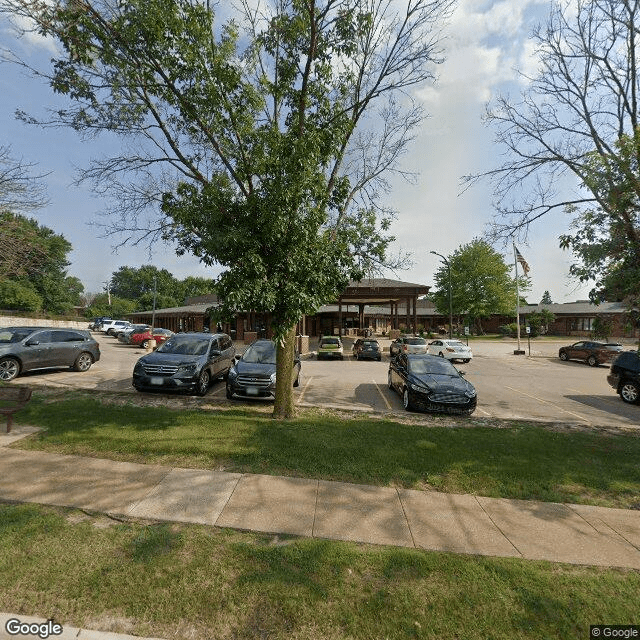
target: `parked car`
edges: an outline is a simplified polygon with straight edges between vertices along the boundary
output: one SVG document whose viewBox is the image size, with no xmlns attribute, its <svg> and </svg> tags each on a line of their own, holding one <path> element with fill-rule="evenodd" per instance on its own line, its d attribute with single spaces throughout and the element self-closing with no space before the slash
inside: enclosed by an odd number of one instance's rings
<svg viewBox="0 0 640 640">
<path fill-rule="evenodd" d="M 390 346 L 390 356 L 395 357 L 401 353 L 418 354 L 427 354 L 427 342 L 424 338 L 413 336 L 401 336 L 392 342 Z"/>
<path fill-rule="evenodd" d="M 341 339 L 337 336 L 324 336 L 320 338 L 317 355 L 317 359 L 319 360 L 327 358 L 336 358 L 343 359 L 343 345 Z"/>
<path fill-rule="evenodd" d="M 234 365 L 229 371 L 226 384 L 226 396 L 230 399 L 235 395 L 247 397 L 275 397 L 276 379 L 276 345 L 271 339 L 258 339 L 249 346 L 241 357 L 237 357 Z M 301 367 L 300 357 L 296 354 L 294 358 L 292 378 L 292 385 L 295 387 L 299 386 L 299 382 Z"/>
<path fill-rule="evenodd" d="M 473 385 L 446 359 L 431 355 L 401 354 L 391 360 L 388 375 L 388 387 L 398 392 L 402 397 L 404 408 L 409 411 L 414 410 L 422 410 L 432 412 L 457 413 L 469 415 L 477 408 L 477 394 Z"/>
<path fill-rule="evenodd" d="M 452 361 L 459 360 L 467 364 L 473 357 L 472 349 L 459 340 L 455 339 L 439 339 L 429 342 L 427 352 L 428 354 L 446 358 Z"/>
<path fill-rule="evenodd" d="M 636 351 L 624 351 L 616 357 L 611 366 L 607 379 L 609 383 L 616 391 L 624 402 L 635 404 L 640 403 L 640 354 Z"/>
<path fill-rule="evenodd" d="M 106 317 L 103 316 L 99 317 L 95 317 L 89 325 L 89 329 L 91 330 L 98 331 L 100 325 L 104 322 L 109 321 L 112 319 L 110 317 Z"/>
<path fill-rule="evenodd" d="M 100 331 L 108 335 L 115 335 L 116 331 L 132 326 L 131 322 L 124 320 L 111 320 L 102 322 L 99 328 Z"/>
<path fill-rule="evenodd" d="M 138 390 L 179 390 L 193 392 L 199 395 L 205 395 L 213 379 L 225 377 L 234 362 L 235 349 L 229 335 L 221 333 L 185 333 L 183 334 L 174 334 L 155 351 L 140 358 L 134 366 L 132 384 Z"/>
<path fill-rule="evenodd" d="M 591 366 L 597 366 L 604 363 L 612 361 L 623 349 L 622 345 L 618 343 L 607 343 L 588 341 L 580 341 L 571 345 L 559 348 L 559 358 L 564 361 L 571 360 L 582 360 L 586 362 Z"/>
<path fill-rule="evenodd" d="M 135 332 L 139 333 L 147 331 L 151 328 L 150 325 L 144 324 L 135 324 L 130 327 L 120 330 L 115 334 L 119 341 L 125 344 L 129 344 L 131 335 Z"/>
<path fill-rule="evenodd" d="M 152 339 L 156 340 L 156 344 L 160 345 L 173 335 L 175 335 L 173 331 L 161 328 L 154 328 L 152 333 L 150 328 L 145 330 L 133 332 L 130 336 L 129 340 L 129 344 L 136 346 L 140 346 L 145 349 L 148 348 L 149 344 Z"/>
<path fill-rule="evenodd" d="M 377 340 L 370 338 L 360 338 L 355 341 L 352 349 L 354 357 L 358 360 L 363 359 L 374 359 L 381 362 L 382 351 Z"/>
<path fill-rule="evenodd" d="M 0 380 L 10 381 L 24 372 L 37 369 L 71 367 L 78 371 L 87 371 L 93 363 L 100 359 L 99 343 L 93 338 L 88 330 L 83 330 L 48 327 L 8 327 L 0 329 Z"/>
</svg>

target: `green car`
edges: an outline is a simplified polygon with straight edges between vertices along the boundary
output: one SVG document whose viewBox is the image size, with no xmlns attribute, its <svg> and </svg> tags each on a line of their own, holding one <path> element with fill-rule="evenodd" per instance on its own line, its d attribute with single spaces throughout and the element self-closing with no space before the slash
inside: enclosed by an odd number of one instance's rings
<svg viewBox="0 0 640 640">
<path fill-rule="evenodd" d="M 323 336 L 320 340 L 318 348 L 317 357 L 318 361 L 325 358 L 336 358 L 343 359 L 343 346 L 339 337 L 335 336 Z"/>
</svg>

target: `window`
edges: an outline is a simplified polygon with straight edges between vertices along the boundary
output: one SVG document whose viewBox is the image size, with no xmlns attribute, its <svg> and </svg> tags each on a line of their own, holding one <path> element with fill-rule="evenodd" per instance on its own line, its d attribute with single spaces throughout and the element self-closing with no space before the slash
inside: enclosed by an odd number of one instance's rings
<svg viewBox="0 0 640 640">
<path fill-rule="evenodd" d="M 595 321 L 595 317 L 579 317 L 571 320 L 571 330 L 580 331 L 589 331 L 593 330 L 593 325 Z"/>
</svg>

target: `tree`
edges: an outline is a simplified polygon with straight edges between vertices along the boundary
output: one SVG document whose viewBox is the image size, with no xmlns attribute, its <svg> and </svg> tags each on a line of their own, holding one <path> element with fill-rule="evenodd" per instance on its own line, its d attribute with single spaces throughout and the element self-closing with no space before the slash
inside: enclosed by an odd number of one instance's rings
<svg viewBox="0 0 640 640">
<path fill-rule="evenodd" d="M 573 232 L 561 237 L 561 246 L 574 252 L 577 260 L 570 272 L 582 281 L 597 280 L 591 298 L 598 299 L 622 259 L 625 263 L 624 271 L 635 274 L 628 280 L 615 278 L 620 296 L 631 295 L 638 299 L 640 284 L 640 200 L 638 96 L 640 92 L 638 33 L 640 3 L 636 0 L 579 0 L 575 3 L 554 3 L 547 23 L 536 28 L 533 37 L 538 57 L 538 74 L 534 77 L 523 77 L 529 84 L 517 103 L 502 95 L 487 111 L 487 121 L 497 131 L 497 142 L 506 149 L 507 160 L 500 166 L 482 174 L 466 178 L 470 183 L 483 176 L 493 180 L 498 205 L 493 234 L 499 236 L 526 233 L 529 224 L 554 211 L 566 211 L 573 216 Z M 557 188 L 567 177 L 577 181 L 577 192 L 567 194 Z"/>
<path fill-rule="evenodd" d="M 123 266 L 113 273 L 110 280 L 110 290 L 113 295 L 125 299 L 137 301 L 136 310 L 143 310 L 150 309 L 153 303 L 154 291 L 156 291 L 157 303 L 158 308 L 178 306 L 182 302 L 178 294 L 178 281 L 168 270 L 149 265 L 145 265 L 138 268 Z"/>
<path fill-rule="evenodd" d="M 33 165 L 14 158 L 11 153 L 11 147 L 4 145 L 0 145 L 0 212 L 25 213 L 41 207 L 47 204 L 44 186 L 41 181 L 44 175 L 32 175 Z"/>
<path fill-rule="evenodd" d="M 548 331 L 548 326 L 555 321 L 555 315 L 551 312 L 545 309 L 539 312 L 533 312 L 527 315 L 526 319 L 527 323 L 530 327 L 531 333 L 531 337 L 535 337 Z"/>
<path fill-rule="evenodd" d="M 290 384 L 297 320 L 336 298 L 349 281 L 388 263 L 390 212 L 379 206 L 379 195 L 389 189 L 385 176 L 401 172 L 399 160 L 424 114 L 409 98 L 409 89 L 434 79 L 434 65 L 441 61 L 439 29 L 453 6 L 453 0 L 407 0 L 404 6 L 392 0 L 274 0 L 270 4 L 242 2 L 236 19 L 218 25 L 209 5 L 190 0 L 135 0 L 125 3 L 76 0 L 71 3 L 43 3 L 32 0 L 2 0 L 6 11 L 35 25 L 34 30 L 58 39 L 65 54 L 54 62 L 50 78 L 52 89 L 71 98 L 72 107 L 53 113 L 51 124 L 70 126 L 87 135 L 109 130 L 133 142 L 124 155 L 94 164 L 83 177 L 95 180 L 97 188 L 120 196 L 114 210 L 124 215 L 112 230 L 178 241 L 178 253 L 191 252 L 208 265 L 219 264 L 225 269 L 216 284 L 224 305 L 222 311 L 253 310 L 270 313 L 277 340 L 277 386 L 274 417 L 293 416 L 293 398 Z M 160 200 L 162 217 L 146 221 L 141 214 Z"/>
<path fill-rule="evenodd" d="M 552 304 L 552 301 L 550 293 L 547 289 L 545 291 L 541 300 L 540 304 Z"/>
<path fill-rule="evenodd" d="M 451 269 L 451 297 L 453 313 L 457 315 L 466 315 L 479 332 L 483 332 L 481 320 L 494 314 L 515 315 L 516 301 L 516 282 L 510 275 L 511 266 L 506 264 L 502 255 L 496 251 L 484 240 L 476 239 L 471 242 L 458 248 L 448 259 Z M 449 315 L 449 271 L 443 264 L 435 274 L 434 279 L 437 289 L 432 295 L 438 313 Z M 520 292 L 529 288 L 528 278 L 518 278 Z"/>
<path fill-rule="evenodd" d="M 37 221 L 18 214 L 6 212 L 0 214 L 0 278 L 14 281 L 29 290 L 33 290 L 39 298 L 42 310 L 52 313 L 66 313 L 80 301 L 83 287 L 79 279 L 66 275 L 69 264 L 67 257 L 72 248 L 68 241 L 48 227 L 39 225 Z M 33 297 L 32 301 L 25 310 L 33 310 Z M 6 305 L 6 300 L 0 299 L 0 306 Z"/>
</svg>

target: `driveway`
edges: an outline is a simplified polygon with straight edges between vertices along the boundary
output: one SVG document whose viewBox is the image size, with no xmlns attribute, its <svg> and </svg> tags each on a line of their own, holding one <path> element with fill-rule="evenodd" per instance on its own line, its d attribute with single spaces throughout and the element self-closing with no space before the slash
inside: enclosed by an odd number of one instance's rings
<svg viewBox="0 0 640 640">
<path fill-rule="evenodd" d="M 623 403 L 606 381 L 608 366 L 591 367 L 579 362 L 561 362 L 557 356 L 558 348 L 572 340 L 532 343 L 530 357 L 526 338 L 520 343 L 527 355 L 514 356 L 515 342 L 488 340 L 471 342 L 475 357 L 469 364 L 456 365 L 477 388 L 479 401 L 475 416 L 482 418 L 520 419 L 559 422 L 590 427 L 596 426 L 640 428 L 640 405 L 628 405 Z M 345 338 L 345 359 L 341 361 L 318 361 L 312 357 L 303 359 L 301 386 L 294 390 L 296 403 L 300 406 L 321 406 L 368 411 L 405 413 L 399 396 L 387 388 L 388 356 L 388 341 L 380 340 L 387 351 L 381 362 L 357 361 L 350 356 L 352 340 Z M 101 360 L 84 373 L 67 370 L 29 373 L 17 379 L 16 383 L 37 386 L 43 384 L 60 387 L 109 390 L 136 393 L 131 386 L 131 374 L 136 360 L 144 354 L 144 350 L 120 344 L 112 337 L 98 336 L 102 354 Z M 210 400 L 226 404 L 224 383 L 215 381 L 207 395 Z M 257 402 L 234 400 L 234 404 L 253 404 Z"/>
</svg>

